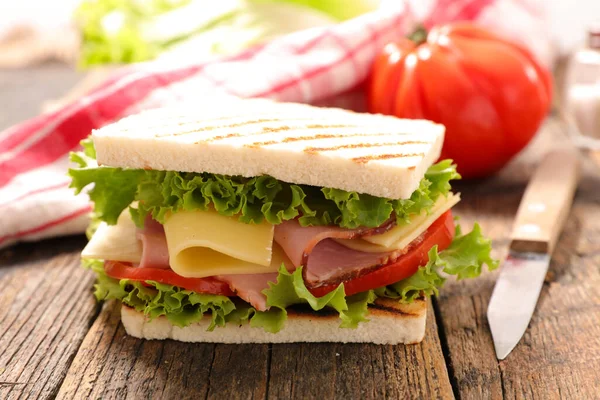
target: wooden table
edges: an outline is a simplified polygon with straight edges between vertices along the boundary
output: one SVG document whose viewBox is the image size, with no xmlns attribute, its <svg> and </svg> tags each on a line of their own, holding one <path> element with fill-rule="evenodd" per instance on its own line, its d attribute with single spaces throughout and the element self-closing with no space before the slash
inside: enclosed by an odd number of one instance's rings
<svg viewBox="0 0 600 400">
<path fill-rule="evenodd" d="M 93 273 L 80 268 L 78 254 L 86 242 L 83 236 L 54 239 L 32 244 L 23 244 L 0 251 L 0 398 L 204 398 L 375 398 L 554 399 L 600 399 L 600 174 L 586 159 L 584 173 L 571 214 L 556 251 L 533 319 L 521 342 L 505 361 L 497 362 L 485 314 L 496 273 L 488 273 L 479 279 L 448 283 L 439 298 L 430 302 L 426 338 L 420 345 L 386 346 L 359 344 L 224 345 L 179 343 L 171 341 L 144 341 L 127 337 L 120 323 L 118 308 L 112 303 L 97 305 L 92 296 Z M 476 219 L 493 240 L 496 257 L 506 254 L 511 223 L 533 166 L 546 149 L 565 144 L 556 122 L 550 119 L 529 149 L 494 179 L 456 185 L 464 199 L 456 208 L 462 224 L 469 227 Z M 0 72 L 0 128 L 37 113 L 41 102 L 69 88 L 77 78 L 75 74 L 56 66 L 16 72 Z"/>
</svg>

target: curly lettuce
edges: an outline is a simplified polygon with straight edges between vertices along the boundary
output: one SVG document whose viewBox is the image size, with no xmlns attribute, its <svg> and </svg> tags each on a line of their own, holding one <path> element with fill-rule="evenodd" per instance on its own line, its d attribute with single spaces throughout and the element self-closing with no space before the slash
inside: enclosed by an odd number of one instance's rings
<svg viewBox="0 0 600 400">
<path fill-rule="evenodd" d="M 332 292 L 320 298 L 313 297 L 304 284 L 300 268 L 290 275 L 282 265 L 276 283 L 269 283 L 269 288 L 263 292 L 267 298 L 268 311 L 258 311 L 248 304 L 240 300 L 235 301 L 225 296 L 192 292 L 178 287 L 149 280 L 144 283 L 126 279 L 115 279 L 107 275 L 101 260 L 86 260 L 83 264 L 97 273 L 94 295 L 99 300 L 116 299 L 142 313 L 151 320 L 161 316 L 166 317 L 173 325 L 184 327 L 197 322 L 207 316 L 212 319 L 207 329 L 211 332 L 216 327 L 223 327 L 227 323 L 241 325 L 248 322 L 252 327 L 259 327 L 268 332 L 276 333 L 284 327 L 287 316 L 286 307 L 298 304 L 308 304 L 315 312 L 329 306 L 340 313 L 341 328 L 356 328 L 360 322 L 367 321 L 367 304 L 376 300 L 373 291 L 346 297 L 342 285 Z"/>
<path fill-rule="evenodd" d="M 321 297 L 317 298 L 306 288 L 302 274 L 302 267 L 296 269 L 293 273 L 288 272 L 283 265 L 279 271 L 277 282 L 269 282 L 269 288 L 263 291 L 267 299 L 267 304 L 269 311 L 257 314 L 251 322 L 251 326 L 261 326 L 267 330 L 273 332 L 279 331 L 284 325 L 287 315 L 286 308 L 293 305 L 302 304 L 307 304 L 316 312 L 326 307 L 331 308 L 338 312 L 341 320 L 340 328 L 356 328 L 360 322 L 369 321 L 366 317 L 368 312 L 367 305 L 374 302 L 376 298 L 373 291 L 369 291 L 353 296 L 346 296 L 342 283 L 336 289 Z"/>
<path fill-rule="evenodd" d="M 438 253 L 437 245 L 430 249 L 428 256 L 428 263 L 420 267 L 415 274 L 394 284 L 374 290 L 377 295 L 397 299 L 404 303 L 409 303 L 423 296 L 438 295 L 439 288 L 443 286 L 446 279 L 442 274 L 453 275 L 459 280 L 467 278 L 477 278 L 482 272 L 483 265 L 487 265 L 490 271 L 498 268 L 499 262 L 491 257 L 491 240 L 483 236 L 479 224 L 474 224 L 473 231 L 463 235 L 459 225 L 456 226 L 455 238 L 449 247 Z"/>
<path fill-rule="evenodd" d="M 182 327 L 198 322 L 207 315 L 212 319 L 207 329 L 211 331 L 218 326 L 224 326 L 229 316 L 236 308 L 234 302 L 226 296 L 200 293 L 153 281 L 146 281 L 144 286 L 142 282 L 125 279 L 117 280 L 106 275 L 102 261 L 96 260 L 87 261 L 84 265 L 90 267 L 97 275 L 94 294 L 98 300 L 116 299 L 144 314 L 150 319 L 165 316 L 174 325 Z"/>
<path fill-rule="evenodd" d="M 407 223 L 411 215 L 430 211 L 436 200 L 450 192 L 449 180 L 461 178 L 451 160 L 444 160 L 429 168 L 416 191 L 408 199 L 394 200 L 337 189 L 287 183 L 268 176 L 248 178 L 205 173 L 194 173 L 133 169 L 98 166 L 91 139 L 82 141 L 84 151 L 71 153 L 71 160 L 78 166 L 69 170 L 72 179 L 71 186 L 78 193 L 88 186 L 94 185 L 89 192 L 97 218 L 114 225 L 122 211 L 129 206 L 131 215 L 138 226 L 142 226 L 146 216 L 150 215 L 162 224 L 169 213 L 184 210 L 205 210 L 211 207 L 224 216 L 237 216 L 243 223 L 259 223 L 264 220 L 272 224 L 277 224 L 297 217 L 301 226 L 322 225 L 335 225 L 345 228 L 378 227 L 395 214 L 399 223 Z M 130 206 L 133 201 L 139 202 L 137 207 Z"/>
<path fill-rule="evenodd" d="M 346 297 L 343 284 L 324 296 L 316 297 L 305 287 L 301 267 L 290 273 L 282 265 L 275 282 L 270 282 L 263 292 L 267 300 L 268 311 L 258 311 L 245 302 L 219 295 L 203 294 L 152 281 L 140 282 L 125 279 L 117 280 L 106 275 L 102 262 L 97 260 L 87 261 L 87 265 L 97 273 L 97 282 L 95 286 L 95 295 L 98 300 L 116 299 L 144 314 L 150 319 L 164 316 L 174 325 L 182 327 L 195 323 L 206 317 L 211 319 L 208 330 L 231 324 L 241 325 L 249 323 L 251 327 L 261 328 L 268 332 L 276 333 L 284 328 L 287 317 L 287 309 L 291 306 L 303 304 L 316 311 L 326 308 L 337 311 L 340 319 L 340 328 L 355 328 L 361 323 L 368 322 L 368 306 L 379 297 L 391 298 L 403 303 L 408 303 L 425 296 L 436 295 L 447 279 L 442 275 L 454 275 L 459 279 L 474 278 L 482 274 L 483 266 L 487 264 L 489 271 L 498 267 L 498 261 L 491 258 L 491 241 L 482 236 L 480 227 L 476 223 L 472 231 L 463 235 L 458 226 L 456 237 L 450 246 L 439 253 L 436 245 L 428 253 L 429 261 L 410 277 L 388 286 Z"/>
</svg>

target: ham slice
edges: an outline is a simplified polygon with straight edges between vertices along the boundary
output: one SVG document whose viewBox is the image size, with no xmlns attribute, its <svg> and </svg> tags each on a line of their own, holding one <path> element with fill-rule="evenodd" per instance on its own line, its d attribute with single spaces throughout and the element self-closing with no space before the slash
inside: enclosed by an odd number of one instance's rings
<svg viewBox="0 0 600 400">
<path fill-rule="evenodd" d="M 325 239 L 331 238 L 344 239 L 353 239 L 383 233 L 395 226 L 395 218 L 391 218 L 380 226 L 375 228 L 367 228 L 347 229 L 334 226 L 316 226 L 302 227 L 297 220 L 289 220 L 275 226 L 274 235 L 274 240 L 279 244 L 295 266 L 305 265 L 308 257 L 318 243 Z"/>
<path fill-rule="evenodd" d="M 306 286 L 310 288 L 339 283 L 345 280 L 355 278 L 396 260 L 404 251 L 375 253 L 361 252 L 346 247 L 331 239 L 353 239 L 385 232 L 394 226 L 395 221 L 391 218 L 378 228 L 369 228 L 347 229 L 329 226 L 322 226 L 302 227 L 297 220 L 286 221 L 275 227 L 274 240 L 279 244 L 290 259 L 295 267 L 305 266 L 303 273 Z"/>
<path fill-rule="evenodd" d="M 250 304 L 259 311 L 265 311 L 267 308 L 266 301 L 266 297 L 262 292 L 263 290 L 268 288 L 268 282 L 276 282 L 278 274 L 276 273 L 267 273 L 263 274 L 224 275 L 215 277 L 220 280 L 228 283 L 232 291 L 236 292 L 236 295 Z"/>
<path fill-rule="evenodd" d="M 224 282 L 228 283 L 230 288 L 236 295 L 250 304 L 259 311 L 267 311 L 266 298 L 262 291 L 269 288 L 268 282 L 277 282 L 278 273 L 265 273 L 263 274 L 224 275 L 216 276 L 215 278 Z M 290 273 L 295 270 L 295 266 L 286 264 L 286 267 Z"/>
<path fill-rule="evenodd" d="M 142 241 L 142 256 L 139 267 L 144 268 L 157 268 L 166 269 L 170 268 L 169 260 L 169 256 L 167 244 L 163 226 L 149 216 L 145 219 L 144 228 L 138 230 L 136 234 L 137 239 Z"/>
</svg>

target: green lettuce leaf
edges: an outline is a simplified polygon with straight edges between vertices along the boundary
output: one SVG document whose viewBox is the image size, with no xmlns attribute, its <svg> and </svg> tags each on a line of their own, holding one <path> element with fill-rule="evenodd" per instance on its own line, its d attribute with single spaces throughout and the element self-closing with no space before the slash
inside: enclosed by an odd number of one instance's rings
<svg viewBox="0 0 600 400">
<path fill-rule="evenodd" d="M 360 322 L 366 322 L 370 321 L 367 317 L 368 313 L 368 305 L 373 303 L 377 297 L 373 289 L 365 292 L 360 293 L 347 297 L 346 300 L 348 309 L 339 314 L 342 321 L 340 328 L 350 328 L 352 329 L 357 328 Z"/>
<path fill-rule="evenodd" d="M 113 225 L 122 211 L 134 201 L 139 201 L 137 208 L 130 207 L 131 215 L 138 226 L 142 226 L 147 214 L 162 223 L 170 212 L 185 210 L 205 210 L 212 207 L 222 215 L 237 216 L 243 223 L 259 223 L 264 220 L 274 224 L 299 217 L 299 223 L 304 226 L 317 225 L 337 225 L 344 228 L 369 227 L 379 227 L 395 213 L 400 223 L 408 222 L 411 215 L 429 211 L 439 196 L 446 195 L 450 192 L 449 180 L 461 178 L 450 160 L 443 161 L 430 167 L 418 188 L 409 199 L 393 200 L 336 189 L 286 183 L 269 176 L 261 176 L 250 178 L 203 173 L 191 173 L 134 169 L 124 169 L 97 165 L 91 140 L 82 141 L 85 151 L 71 154 L 71 160 L 78 166 L 69 170 L 72 180 L 71 186 L 79 192 L 89 185 L 93 187 L 89 192 L 97 218 Z"/>
<path fill-rule="evenodd" d="M 130 205 L 135 198 L 139 181 L 144 175 L 144 170 L 125 169 L 106 167 L 99 167 L 95 159 L 95 151 L 90 139 L 82 141 L 84 152 L 70 153 L 70 160 L 79 167 L 68 170 L 72 180 L 69 187 L 75 188 L 76 194 L 89 185 L 93 184 L 93 188 L 87 192 L 94 204 L 94 217 L 110 224 L 116 224 L 118 217 L 124 209 Z"/>
<path fill-rule="evenodd" d="M 424 178 L 420 182 L 419 187 L 412 194 L 410 198 L 393 201 L 393 209 L 396 214 L 398 223 L 409 223 L 411 215 L 422 213 L 424 211 L 428 213 L 439 197 L 447 195 L 451 189 L 450 180 L 462 179 L 456 170 L 456 165 L 452 163 L 452 160 L 443 160 L 433 165 L 427 171 Z"/>
<path fill-rule="evenodd" d="M 491 257 L 491 240 L 483 236 L 479 225 L 475 224 L 472 231 L 467 234 L 463 235 L 460 226 L 457 225 L 454 240 L 448 248 L 438 253 L 437 244 L 428 253 L 429 261 L 425 266 L 421 266 L 414 275 L 391 285 L 376 289 L 375 293 L 380 296 L 398 299 L 403 302 L 409 303 L 422 296 L 438 295 L 438 289 L 443 286 L 445 279 L 441 274 L 453 275 L 460 279 L 477 277 L 482 273 L 483 265 L 487 265 L 490 271 L 498 268 L 499 262 Z"/>
<path fill-rule="evenodd" d="M 302 273 L 302 267 L 296 269 L 293 273 L 288 272 L 283 265 L 279 271 L 276 283 L 270 282 L 269 287 L 263 291 L 267 298 L 267 305 L 271 308 L 265 312 L 257 312 L 251 320 L 251 327 L 261 327 L 267 331 L 275 333 L 283 327 L 287 318 L 287 308 L 292 305 L 307 304 L 316 312 L 326 307 L 332 308 L 338 312 L 341 321 L 340 328 L 356 328 L 360 322 L 367 322 L 368 304 L 374 303 L 376 296 L 372 290 L 346 297 L 342 283 L 335 290 L 319 298 L 312 295 L 305 285 Z"/>
<path fill-rule="evenodd" d="M 230 323 L 240 325 L 248 323 L 253 327 L 259 327 L 268 332 L 276 333 L 284 327 L 287 316 L 286 307 L 298 304 L 308 304 L 315 312 L 329 306 L 339 312 L 341 321 L 340 328 L 356 328 L 360 322 L 369 321 L 366 317 L 368 312 L 367 305 L 375 301 L 376 296 L 373 291 L 366 292 L 346 297 L 342 285 L 330 293 L 320 298 L 314 297 L 305 286 L 300 267 L 291 275 L 282 265 L 276 283 L 269 283 L 269 288 L 264 291 L 267 298 L 268 311 L 258 311 L 248 304 L 240 300 L 232 300 L 225 296 L 198 293 L 173 286 L 152 281 L 146 281 L 146 286 L 140 282 L 125 279 L 117 280 L 106 275 L 102 260 L 84 260 L 83 265 L 97 273 L 94 295 L 99 300 L 116 299 L 144 314 L 151 320 L 163 315 L 174 325 L 183 327 L 201 320 L 206 313 L 210 314 L 211 320 L 208 330 Z"/>
<path fill-rule="evenodd" d="M 470 233 L 462 235 L 460 224 L 456 226 L 456 232 L 455 237 L 450 246 L 441 253 L 440 260 L 436 262 L 443 267 L 443 271 L 450 275 L 455 275 L 457 279 L 474 278 L 480 275 L 484 264 L 488 265 L 489 270 L 497 269 L 499 261 L 492 258 L 491 253 L 492 247 L 490 239 L 483 236 L 480 226 L 476 223 Z"/>
<path fill-rule="evenodd" d="M 98 301 L 103 300 L 116 299 L 144 314 L 151 320 L 160 316 L 164 316 L 174 325 L 181 327 L 200 321 L 208 313 L 211 319 L 208 330 L 212 330 L 217 326 L 225 326 L 228 316 L 237 308 L 232 300 L 225 296 L 198 293 L 173 286 L 152 281 L 146 281 L 147 287 L 138 281 L 133 281 L 125 279 L 117 280 L 106 275 L 102 260 L 84 260 L 84 266 L 92 269 L 97 275 L 97 281 L 94 294 Z M 239 318 L 239 314 L 233 317 Z"/>
</svg>

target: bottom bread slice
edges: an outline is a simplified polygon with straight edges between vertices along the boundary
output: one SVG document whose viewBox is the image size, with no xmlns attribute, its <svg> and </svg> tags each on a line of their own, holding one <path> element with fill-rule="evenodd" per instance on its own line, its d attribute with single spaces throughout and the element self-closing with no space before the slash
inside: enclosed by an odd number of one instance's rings
<svg viewBox="0 0 600 400">
<path fill-rule="evenodd" d="M 188 342 L 235 343 L 278 343 L 311 342 L 365 343 L 386 344 L 412 344 L 420 342 L 424 337 L 426 321 L 427 303 L 424 299 L 417 300 L 410 304 L 402 304 L 392 299 L 378 298 L 369 308 L 369 322 L 362 323 L 355 329 L 339 328 L 340 320 L 337 313 L 325 310 L 317 312 L 305 307 L 293 307 L 288 310 L 288 318 L 283 329 L 275 334 L 267 332 L 260 328 L 253 328 L 247 324 L 241 325 L 229 324 L 224 327 L 217 327 L 211 332 L 206 330 L 209 324 L 209 317 L 197 323 L 181 328 L 173 325 L 163 316 L 150 321 L 141 313 L 130 307 L 123 305 L 121 309 L 122 322 L 128 334 L 137 338 L 162 340 L 171 339 Z"/>
</svg>

